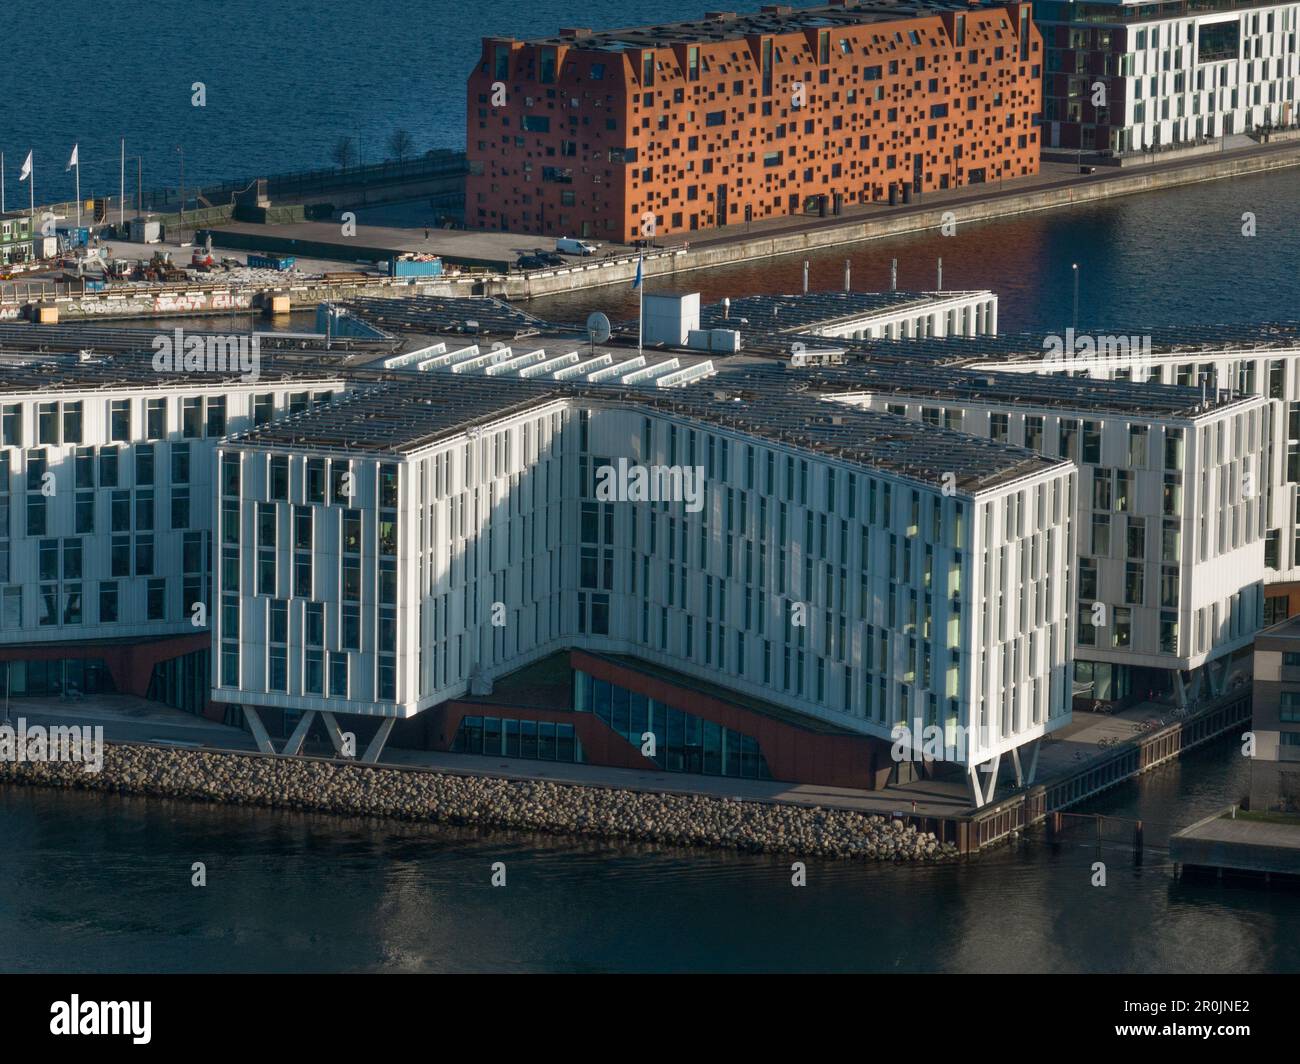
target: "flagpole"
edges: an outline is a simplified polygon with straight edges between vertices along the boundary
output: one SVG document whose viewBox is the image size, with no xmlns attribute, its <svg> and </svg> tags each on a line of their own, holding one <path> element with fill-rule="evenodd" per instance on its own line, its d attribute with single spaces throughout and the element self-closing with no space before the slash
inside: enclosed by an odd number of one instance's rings
<svg viewBox="0 0 1300 1064">
<path fill-rule="evenodd" d="M 4 153 L 0 151 L 0 214 L 5 214 L 4 173 Z"/>
<path fill-rule="evenodd" d="M 76 213 L 78 229 L 81 227 L 81 217 L 82 205 L 80 193 L 80 184 L 79 180 L 80 174 L 80 165 L 78 160 L 76 167 L 76 182 L 77 214 Z"/>
<path fill-rule="evenodd" d="M 124 218 L 125 214 L 125 144 L 124 137 L 120 139 L 120 180 L 119 203 L 119 227 L 124 228 L 125 224 Z"/>
<path fill-rule="evenodd" d="M 639 303 L 638 326 L 638 355 L 642 355 L 643 345 L 644 303 L 645 278 L 643 270 L 643 248 L 638 250 L 638 285 Z"/>
</svg>

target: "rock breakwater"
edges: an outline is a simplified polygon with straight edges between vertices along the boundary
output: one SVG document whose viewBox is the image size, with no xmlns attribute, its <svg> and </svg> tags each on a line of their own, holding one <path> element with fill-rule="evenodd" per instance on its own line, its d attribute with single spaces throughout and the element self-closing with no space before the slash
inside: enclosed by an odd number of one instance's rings
<svg viewBox="0 0 1300 1064">
<path fill-rule="evenodd" d="M 112 744 L 105 746 L 103 771 L 88 775 L 79 764 L 0 762 L 0 782 L 310 811 L 622 839 L 673 845 L 787 854 L 798 857 L 853 858 L 882 861 L 938 861 L 956 857 L 956 848 L 901 822 L 845 810 L 773 804 L 701 795 L 672 794 L 391 768 L 312 759 Z"/>
</svg>

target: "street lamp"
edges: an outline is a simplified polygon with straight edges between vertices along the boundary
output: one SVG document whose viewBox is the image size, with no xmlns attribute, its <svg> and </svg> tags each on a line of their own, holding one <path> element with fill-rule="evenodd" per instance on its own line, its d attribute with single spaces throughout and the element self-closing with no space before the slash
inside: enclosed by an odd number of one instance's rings
<svg viewBox="0 0 1300 1064">
<path fill-rule="evenodd" d="M 1072 263 L 1073 281 L 1073 328 L 1077 334 L 1079 296 L 1079 268 L 1078 263 Z"/>
<path fill-rule="evenodd" d="M 183 214 L 185 195 L 184 156 L 184 150 L 180 145 L 176 145 L 176 150 L 179 154 L 180 158 L 180 200 L 178 210 L 178 230 L 183 229 Z"/>
</svg>

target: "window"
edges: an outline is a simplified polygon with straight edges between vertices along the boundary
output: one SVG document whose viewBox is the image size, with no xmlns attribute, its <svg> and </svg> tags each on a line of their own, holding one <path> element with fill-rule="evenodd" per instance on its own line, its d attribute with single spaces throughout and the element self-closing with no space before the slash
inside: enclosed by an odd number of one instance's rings
<svg viewBox="0 0 1300 1064">
<path fill-rule="evenodd" d="M 183 441 L 178 441 L 171 444 L 170 478 L 173 485 L 180 484 L 188 484 L 190 480 L 191 458 L 190 443 Z"/>
<path fill-rule="evenodd" d="M 325 459 L 308 459 L 306 471 L 306 500 L 311 503 L 325 503 Z"/>
<path fill-rule="evenodd" d="M 1110 516 L 1106 514 L 1092 514 L 1092 554 L 1101 557 L 1107 557 L 1110 553 Z"/>
<path fill-rule="evenodd" d="M 1100 423 L 1091 421 L 1083 421 L 1082 459 L 1083 463 L 1098 464 L 1101 460 L 1101 432 Z"/>
<path fill-rule="evenodd" d="M 129 399 L 111 401 L 110 408 L 110 439 L 119 442 L 128 442 L 130 437 L 131 403 Z"/>
<path fill-rule="evenodd" d="M 187 438 L 201 438 L 203 430 L 203 397 L 182 398 L 182 414 L 181 419 L 182 437 Z"/>
<path fill-rule="evenodd" d="M 1148 427 L 1144 425 L 1131 425 L 1129 432 L 1129 464 L 1131 468 L 1142 469 L 1146 467 L 1148 459 Z"/>
<path fill-rule="evenodd" d="M 146 435 L 149 440 L 156 440 L 164 438 L 167 433 L 166 419 L 167 407 L 167 400 L 164 396 L 147 400 L 146 417 Z"/>
<path fill-rule="evenodd" d="M 1117 647 L 1127 647 L 1131 645 L 1131 610 L 1123 607 L 1117 607 L 1114 611 L 1114 626 L 1112 634 L 1112 646 Z"/>
</svg>

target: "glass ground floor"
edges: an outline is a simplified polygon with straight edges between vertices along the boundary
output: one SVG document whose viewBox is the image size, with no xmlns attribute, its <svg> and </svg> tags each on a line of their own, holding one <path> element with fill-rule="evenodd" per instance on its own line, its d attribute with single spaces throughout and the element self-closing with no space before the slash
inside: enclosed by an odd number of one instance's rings
<svg viewBox="0 0 1300 1064">
<path fill-rule="evenodd" d="M 664 771 L 761 779 L 772 779 L 768 765 L 754 737 L 580 671 L 574 670 L 574 705 L 577 712 L 591 713 L 639 749 L 646 748 L 646 735 L 653 736 L 653 761 Z"/>
</svg>

